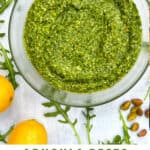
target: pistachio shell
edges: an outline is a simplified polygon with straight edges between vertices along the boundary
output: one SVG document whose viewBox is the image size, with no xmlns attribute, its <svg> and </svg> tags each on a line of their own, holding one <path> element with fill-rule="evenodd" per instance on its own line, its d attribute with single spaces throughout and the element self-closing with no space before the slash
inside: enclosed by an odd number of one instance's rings
<svg viewBox="0 0 150 150">
<path fill-rule="evenodd" d="M 130 129 L 132 131 L 137 131 L 139 128 L 139 123 L 135 122 L 136 123 L 133 123 Z"/>
<path fill-rule="evenodd" d="M 138 108 L 136 111 L 136 113 L 138 116 L 142 116 L 143 115 L 143 111 L 142 108 Z"/>
<path fill-rule="evenodd" d="M 145 112 L 145 116 L 148 118 L 150 118 L 150 109 L 147 109 Z"/>
<path fill-rule="evenodd" d="M 136 113 L 130 113 L 128 116 L 127 120 L 130 121 L 132 121 L 136 119 L 137 115 Z"/>
<path fill-rule="evenodd" d="M 141 130 L 138 134 L 137 133 L 138 137 L 143 137 L 147 134 L 147 130 L 145 129 Z"/>
<path fill-rule="evenodd" d="M 134 106 L 139 106 L 143 104 L 143 100 L 139 99 L 132 99 L 131 102 L 132 100 L 132 104 L 136 105 Z"/>
<path fill-rule="evenodd" d="M 125 101 L 120 107 L 121 110 L 128 110 L 131 104 L 131 101 Z"/>
</svg>

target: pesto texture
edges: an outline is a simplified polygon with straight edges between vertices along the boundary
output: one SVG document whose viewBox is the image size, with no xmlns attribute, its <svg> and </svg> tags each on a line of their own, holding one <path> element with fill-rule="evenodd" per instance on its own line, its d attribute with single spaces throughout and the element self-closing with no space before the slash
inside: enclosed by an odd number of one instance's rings
<svg viewBox="0 0 150 150">
<path fill-rule="evenodd" d="M 130 70 L 136 61 L 141 48 L 141 38 L 142 34 L 141 25 L 141 21 L 136 7 L 132 0 L 35 0 L 28 13 L 25 26 L 24 35 L 24 42 L 28 57 L 41 76 L 50 83 L 49 84 L 58 89 L 79 93 L 88 93 L 103 90 L 112 87 L 124 77 Z"/>
</svg>

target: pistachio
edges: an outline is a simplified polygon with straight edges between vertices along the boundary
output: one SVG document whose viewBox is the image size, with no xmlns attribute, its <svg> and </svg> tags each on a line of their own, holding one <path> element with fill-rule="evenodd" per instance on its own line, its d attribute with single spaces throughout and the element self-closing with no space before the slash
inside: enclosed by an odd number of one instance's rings
<svg viewBox="0 0 150 150">
<path fill-rule="evenodd" d="M 132 100 L 132 104 L 136 105 L 134 106 L 139 106 L 143 104 L 143 100 L 139 99 L 132 99 L 131 102 Z"/>
<path fill-rule="evenodd" d="M 128 110 L 131 104 L 131 101 L 125 101 L 120 107 L 121 110 Z"/>
<path fill-rule="evenodd" d="M 139 123 L 135 122 L 136 123 L 133 123 L 130 129 L 132 131 L 137 131 L 139 128 Z"/>
<path fill-rule="evenodd" d="M 143 115 L 143 111 L 142 108 L 138 108 L 136 111 L 136 113 L 138 116 L 142 116 Z"/>
<path fill-rule="evenodd" d="M 136 112 L 139 107 L 140 106 L 133 106 L 130 111 L 130 112 L 135 113 L 136 113 Z"/>
<path fill-rule="evenodd" d="M 138 134 L 137 133 L 138 137 L 142 137 L 146 135 L 147 134 L 147 130 L 145 129 L 141 130 Z"/>
<path fill-rule="evenodd" d="M 150 108 L 145 111 L 145 116 L 148 118 L 150 118 Z"/>
<path fill-rule="evenodd" d="M 136 113 L 130 113 L 128 116 L 127 120 L 130 121 L 132 121 L 136 119 L 137 115 Z"/>
</svg>

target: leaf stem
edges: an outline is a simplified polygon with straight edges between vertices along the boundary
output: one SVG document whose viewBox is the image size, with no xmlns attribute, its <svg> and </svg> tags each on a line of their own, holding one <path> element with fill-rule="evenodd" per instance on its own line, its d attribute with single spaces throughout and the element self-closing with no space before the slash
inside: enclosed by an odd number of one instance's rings
<svg viewBox="0 0 150 150">
<path fill-rule="evenodd" d="M 91 140 L 90 131 L 90 125 L 91 127 L 90 122 L 90 113 L 88 108 L 86 108 L 87 115 L 86 116 L 86 121 L 87 119 L 86 126 L 86 130 L 88 139 L 88 143 L 91 144 Z"/>
<path fill-rule="evenodd" d="M 8 130 L 7 132 L 2 135 L 0 135 L 0 142 L 7 143 L 6 139 L 9 134 L 11 133 L 14 128 L 14 125 L 12 125 Z"/>
<path fill-rule="evenodd" d="M 150 87 L 148 87 L 146 94 L 144 98 L 144 100 L 145 102 L 147 98 L 150 94 Z"/>
<path fill-rule="evenodd" d="M 121 110 L 119 110 L 120 118 L 122 122 L 123 126 L 124 140 L 126 143 L 127 144 L 131 144 L 130 137 L 128 130 L 128 127 L 126 123 L 122 113 Z"/>
<path fill-rule="evenodd" d="M 93 143 L 91 141 L 91 135 L 90 135 L 93 125 L 91 124 L 91 120 L 95 117 L 97 116 L 93 114 L 92 116 L 90 113 L 92 110 L 93 112 L 93 108 L 91 108 L 87 107 L 85 111 L 84 113 L 84 111 L 82 112 L 84 117 L 85 117 L 86 121 L 86 124 L 85 122 L 87 136 L 88 144 L 89 144 Z"/>
<path fill-rule="evenodd" d="M 87 123 L 87 129 L 86 127 L 87 132 L 88 142 L 88 144 L 91 144 L 91 139 L 90 132 L 88 132 L 88 128 L 90 127 L 90 120 L 88 120 Z"/>
<path fill-rule="evenodd" d="M 15 72 L 13 64 L 12 59 L 8 57 L 7 52 L 7 50 L 3 47 L 1 43 L 0 44 L 0 52 L 1 50 L 3 57 L 4 55 L 4 61 L 5 59 L 4 63 L 0 63 L 0 65 L 4 65 L 7 70 L 8 70 L 9 74 L 8 73 L 8 78 L 11 82 L 15 90 L 18 85 L 16 81 L 15 76 L 17 73 L 18 72 Z"/>
<path fill-rule="evenodd" d="M 61 108 L 60 104 L 54 102 L 54 106 L 55 105 L 57 110 L 60 112 L 61 112 L 61 113 L 64 118 L 67 123 L 68 121 L 68 123 L 72 129 L 76 137 L 79 144 L 83 144 L 82 143 L 80 136 L 75 127 L 75 125 L 70 119 L 67 113 L 66 114 L 62 108 Z"/>
<path fill-rule="evenodd" d="M 76 137 L 79 144 L 82 144 L 82 142 L 79 134 L 75 127 L 72 123 L 69 123 Z"/>
</svg>

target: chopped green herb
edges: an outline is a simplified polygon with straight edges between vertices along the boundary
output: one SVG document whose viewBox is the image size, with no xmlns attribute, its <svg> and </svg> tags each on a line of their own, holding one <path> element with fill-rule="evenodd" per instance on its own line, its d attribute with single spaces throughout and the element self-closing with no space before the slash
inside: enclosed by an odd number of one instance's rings
<svg viewBox="0 0 150 150">
<path fill-rule="evenodd" d="M 49 0 L 35 0 L 28 14 L 26 21 L 24 33 L 24 42 L 26 50 L 30 60 L 42 77 L 49 82 L 49 84 L 58 89 L 79 93 L 88 93 L 103 90 L 112 87 L 124 77 L 130 70 L 135 63 L 141 49 L 141 38 L 142 36 L 141 21 L 136 7 L 132 0 L 85 0 L 87 1 L 79 0 L 63 0 L 59 1 Z"/>
</svg>

